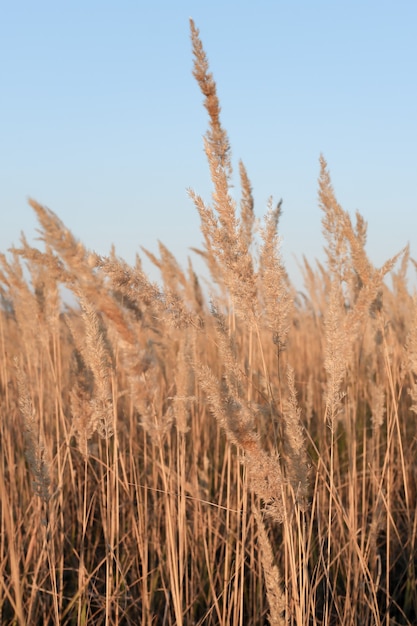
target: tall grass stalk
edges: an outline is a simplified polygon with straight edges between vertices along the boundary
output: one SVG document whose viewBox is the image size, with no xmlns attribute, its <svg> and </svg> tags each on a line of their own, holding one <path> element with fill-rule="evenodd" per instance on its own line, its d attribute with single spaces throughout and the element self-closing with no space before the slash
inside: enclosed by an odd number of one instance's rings
<svg viewBox="0 0 417 626">
<path fill-rule="evenodd" d="M 386 626 L 417 624 L 416 545 L 417 490 L 415 416 L 417 409 L 417 299 L 407 285 L 407 272 L 417 267 L 407 248 L 376 269 L 366 253 L 367 224 L 359 213 L 353 218 L 338 203 L 326 161 L 321 157 L 318 183 L 326 262 L 313 264 L 304 258 L 305 289 L 297 293 L 287 273 L 280 247 L 281 202 L 268 201 L 264 218 L 257 217 L 249 174 L 240 160 L 236 188 L 230 142 L 222 123 L 217 88 L 196 26 L 190 21 L 195 76 L 209 119 L 204 145 L 213 186 L 212 198 L 205 200 L 192 190 L 188 192 L 200 217 L 203 245 L 193 249 L 207 264 L 209 299 L 190 261 L 184 270 L 162 242 L 157 255 L 142 249 L 161 274 L 160 284 L 149 281 L 139 257 L 131 266 L 113 251 L 102 257 L 84 247 L 53 212 L 33 200 L 29 201 L 39 221 L 40 245 L 33 248 L 23 235 L 19 247 L 0 255 L 0 615 L 1 624 L 102 625 L 196 625 Z M 61 296 L 69 290 L 72 302 Z"/>
</svg>

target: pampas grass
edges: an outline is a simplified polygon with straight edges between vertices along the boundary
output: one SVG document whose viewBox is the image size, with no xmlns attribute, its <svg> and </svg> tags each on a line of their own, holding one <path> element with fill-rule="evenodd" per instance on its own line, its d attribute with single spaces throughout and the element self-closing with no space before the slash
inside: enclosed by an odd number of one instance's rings
<svg viewBox="0 0 417 626">
<path fill-rule="evenodd" d="M 157 256 L 143 251 L 161 273 L 161 284 L 151 283 L 139 259 L 131 267 L 113 251 L 101 258 L 79 242 L 52 211 L 30 200 L 39 221 L 41 248 L 31 247 L 23 235 L 20 246 L 0 258 L 0 525 L 0 619 L 2 624 L 254 625 L 334 626 L 415 624 L 417 620 L 416 553 L 416 521 L 417 491 L 415 417 L 417 402 L 417 301 L 406 286 L 408 266 L 416 266 L 407 249 L 376 269 L 365 251 L 367 224 L 358 213 L 354 222 L 337 201 L 326 161 L 320 157 L 319 192 L 326 257 L 325 265 L 304 261 L 305 290 L 297 294 L 282 260 L 279 235 L 281 204 L 271 200 L 258 226 L 248 171 L 239 163 L 240 202 L 232 196 L 233 172 L 230 142 L 221 123 L 219 97 L 197 29 L 191 20 L 194 73 L 210 121 L 204 144 L 214 190 L 210 200 L 188 191 L 200 217 L 204 246 L 194 250 L 205 260 L 211 278 L 209 301 L 190 262 L 184 270 L 162 242 Z M 73 305 L 61 300 L 62 286 L 73 293 Z"/>
</svg>

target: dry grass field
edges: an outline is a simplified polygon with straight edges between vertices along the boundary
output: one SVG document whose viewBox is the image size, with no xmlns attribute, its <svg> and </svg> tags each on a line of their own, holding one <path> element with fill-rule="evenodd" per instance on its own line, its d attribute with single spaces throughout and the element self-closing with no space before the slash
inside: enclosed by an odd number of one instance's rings
<svg viewBox="0 0 417 626">
<path fill-rule="evenodd" d="M 50 210 L 30 201 L 39 222 L 42 244 L 34 249 L 23 236 L 19 247 L 0 257 L 0 623 L 20 625 L 199 625 L 390 626 L 417 623 L 416 540 L 417 299 L 407 289 L 406 273 L 415 264 L 406 248 L 378 270 L 365 254 L 366 224 L 359 213 L 353 220 L 336 201 L 325 159 L 321 159 L 319 190 L 327 263 L 315 267 L 304 261 L 305 293 L 296 292 L 281 260 L 278 235 L 281 205 L 271 204 L 260 226 L 255 222 L 250 181 L 242 162 L 239 166 L 241 203 L 231 198 L 231 155 L 227 134 L 221 125 L 216 87 L 197 31 L 191 21 L 195 77 L 201 89 L 210 122 L 204 143 L 214 191 L 210 202 L 189 191 L 200 217 L 205 249 L 199 250 L 211 276 L 210 296 L 202 289 L 191 264 L 184 270 L 161 243 L 158 257 L 146 252 L 160 272 L 161 284 L 151 283 L 138 259 L 132 267 L 112 252 L 105 258 L 88 251 Z M 62 298 L 63 288 L 73 293 L 74 305 Z"/>
</svg>

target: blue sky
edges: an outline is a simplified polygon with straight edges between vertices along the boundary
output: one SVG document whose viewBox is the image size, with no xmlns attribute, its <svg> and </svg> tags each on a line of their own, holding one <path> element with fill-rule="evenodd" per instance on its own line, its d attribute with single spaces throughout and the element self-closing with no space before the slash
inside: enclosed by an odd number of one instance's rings
<svg viewBox="0 0 417 626">
<path fill-rule="evenodd" d="M 290 276 L 300 285 L 295 258 L 323 259 L 320 209 L 317 203 L 318 158 L 322 152 L 327 160 L 338 200 L 352 215 L 358 209 L 368 222 L 368 253 L 377 266 L 410 242 L 412 256 L 417 257 L 417 36 L 417 4 L 414 0 L 250 1 L 129 1 L 125 0 L 19 1 L 3 3 L 0 24 L 0 207 L 1 213 L 0 252 L 17 243 L 22 229 L 31 241 L 37 224 L 26 199 L 30 196 L 52 209 L 87 247 L 105 255 L 113 242 L 119 255 L 131 263 L 142 245 L 156 253 L 158 238 L 185 264 L 190 247 L 202 245 L 198 217 L 186 191 L 190 186 L 208 200 L 211 190 L 202 139 L 208 125 L 201 95 L 193 78 L 188 18 L 192 15 L 200 32 L 217 85 L 222 108 L 222 121 L 230 137 L 235 173 L 242 158 L 253 186 L 258 217 L 264 214 L 269 196 L 284 200 L 281 223 L 282 251 Z"/>
</svg>

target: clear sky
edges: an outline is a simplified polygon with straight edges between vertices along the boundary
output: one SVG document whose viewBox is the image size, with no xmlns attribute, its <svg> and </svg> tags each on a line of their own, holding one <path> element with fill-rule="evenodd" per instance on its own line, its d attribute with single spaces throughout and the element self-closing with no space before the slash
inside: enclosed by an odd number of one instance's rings
<svg viewBox="0 0 417 626">
<path fill-rule="evenodd" d="M 156 253 L 158 238 L 185 264 L 190 247 L 202 245 L 198 217 L 186 191 L 190 186 L 209 201 L 211 189 L 202 140 L 208 123 L 201 95 L 193 78 L 188 18 L 192 15 L 200 32 L 217 85 L 222 108 L 222 122 L 230 137 L 235 173 L 242 158 L 254 188 L 257 216 L 265 213 L 268 197 L 283 198 L 283 214 L 280 224 L 283 255 L 290 275 L 298 282 L 295 258 L 322 258 L 321 213 L 317 203 L 318 158 L 322 152 L 327 160 L 338 200 L 352 214 L 358 209 L 368 222 L 368 253 L 377 266 L 410 242 L 412 256 L 417 257 L 417 4 L 414 0 L 272 0 L 268 1 L 102 0 L 17 0 L 1 3 L 0 36 L 0 209 L 1 213 L 0 248 L 2 252 L 18 242 L 22 229 L 31 241 L 37 225 L 26 198 L 31 197 L 55 211 L 73 233 L 89 248 L 106 255 L 114 242 L 117 253 L 131 263 L 142 245 Z"/>
</svg>

